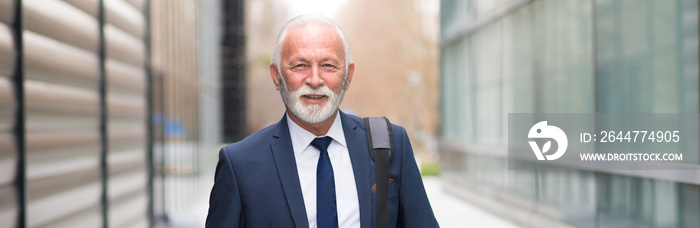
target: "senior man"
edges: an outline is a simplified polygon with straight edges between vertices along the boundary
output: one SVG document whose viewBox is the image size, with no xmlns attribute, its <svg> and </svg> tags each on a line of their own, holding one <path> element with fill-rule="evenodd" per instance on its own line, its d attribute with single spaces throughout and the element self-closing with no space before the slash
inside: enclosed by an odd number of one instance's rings
<svg viewBox="0 0 700 228">
<path fill-rule="evenodd" d="M 374 163 L 370 156 L 363 118 L 343 113 L 338 108 L 353 78 L 354 66 L 347 42 L 340 28 L 328 18 L 321 16 L 305 15 L 294 18 L 284 25 L 275 43 L 270 71 L 271 77 L 285 104 L 286 112 L 280 121 L 220 150 L 214 185 L 211 194 L 206 227 L 374 227 L 376 219 L 376 193 L 372 191 L 375 177 Z M 396 125 L 392 125 L 395 154 L 390 163 L 390 176 L 394 181 L 389 186 L 389 227 L 416 227 L 423 228 L 438 227 L 426 194 L 405 129 Z"/>
</svg>

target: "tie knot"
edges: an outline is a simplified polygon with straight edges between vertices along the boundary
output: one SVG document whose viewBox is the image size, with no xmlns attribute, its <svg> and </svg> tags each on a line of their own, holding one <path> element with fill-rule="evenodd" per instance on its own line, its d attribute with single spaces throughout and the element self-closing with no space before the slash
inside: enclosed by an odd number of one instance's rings
<svg viewBox="0 0 700 228">
<path fill-rule="evenodd" d="M 332 140 L 332 138 L 328 136 L 324 136 L 326 137 L 315 138 L 311 143 L 312 146 L 316 148 L 320 151 L 323 152 L 323 151 L 327 151 L 327 149 L 329 145 Z"/>
</svg>

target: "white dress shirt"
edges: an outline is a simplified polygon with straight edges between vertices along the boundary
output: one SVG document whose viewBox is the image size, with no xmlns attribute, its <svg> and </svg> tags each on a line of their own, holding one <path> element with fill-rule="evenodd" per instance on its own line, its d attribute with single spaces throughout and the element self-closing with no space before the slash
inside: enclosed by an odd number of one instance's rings
<svg viewBox="0 0 700 228">
<path fill-rule="evenodd" d="M 333 170 L 336 194 L 338 225 L 343 228 L 360 227 L 360 220 L 359 203 L 353 170 L 339 113 L 337 113 L 334 122 L 325 136 L 329 136 L 333 139 L 327 149 Z M 288 115 L 286 116 L 290 132 L 292 145 L 294 150 L 296 163 L 309 225 L 310 228 L 317 228 L 316 192 L 317 167 L 320 151 L 309 144 L 317 137 L 314 134 L 304 129 L 290 119 Z"/>
</svg>

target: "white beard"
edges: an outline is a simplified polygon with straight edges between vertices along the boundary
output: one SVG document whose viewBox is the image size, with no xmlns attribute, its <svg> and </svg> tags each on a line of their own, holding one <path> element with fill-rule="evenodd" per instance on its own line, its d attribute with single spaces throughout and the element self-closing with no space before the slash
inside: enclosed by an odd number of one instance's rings
<svg viewBox="0 0 700 228">
<path fill-rule="evenodd" d="M 284 81 L 280 79 L 280 93 L 284 103 L 292 112 L 295 116 L 308 123 L 319 123 L 329 118 L 338 108 L 341 103 L 345 93 L 345 89 L 343 89 L 339 95 L 334 93 L 333 91 L 324 85 L 318 88 L 314 89 L 307 85 L 305 85 L 295 91 L 289 92 Z M 301 101 L 301 97 L 310 94 L 323 95 L 328 98 L 325 104 L 322 106 L 318 104 L 314 104 L 304 105 Z"/>
</svg>

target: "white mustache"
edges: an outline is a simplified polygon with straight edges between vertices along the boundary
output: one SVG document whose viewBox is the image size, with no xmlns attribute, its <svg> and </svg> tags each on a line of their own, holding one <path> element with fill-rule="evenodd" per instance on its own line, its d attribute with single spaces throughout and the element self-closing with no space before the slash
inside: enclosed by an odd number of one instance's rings
<svg viewBox="0 0 700 228">
<path fill-rule="evenodd" d="M 303 96 L 310 95 L 321 95 L 329 97 L 332 97 L 336 95 L 334 92 L 327 87 L 326 86 L 322 86 L 314 89 L 307 85 L 305 85 L 295 91 L 291 93 L 294 94 L 298 96 L 299 98 Z"/>
</svg>

